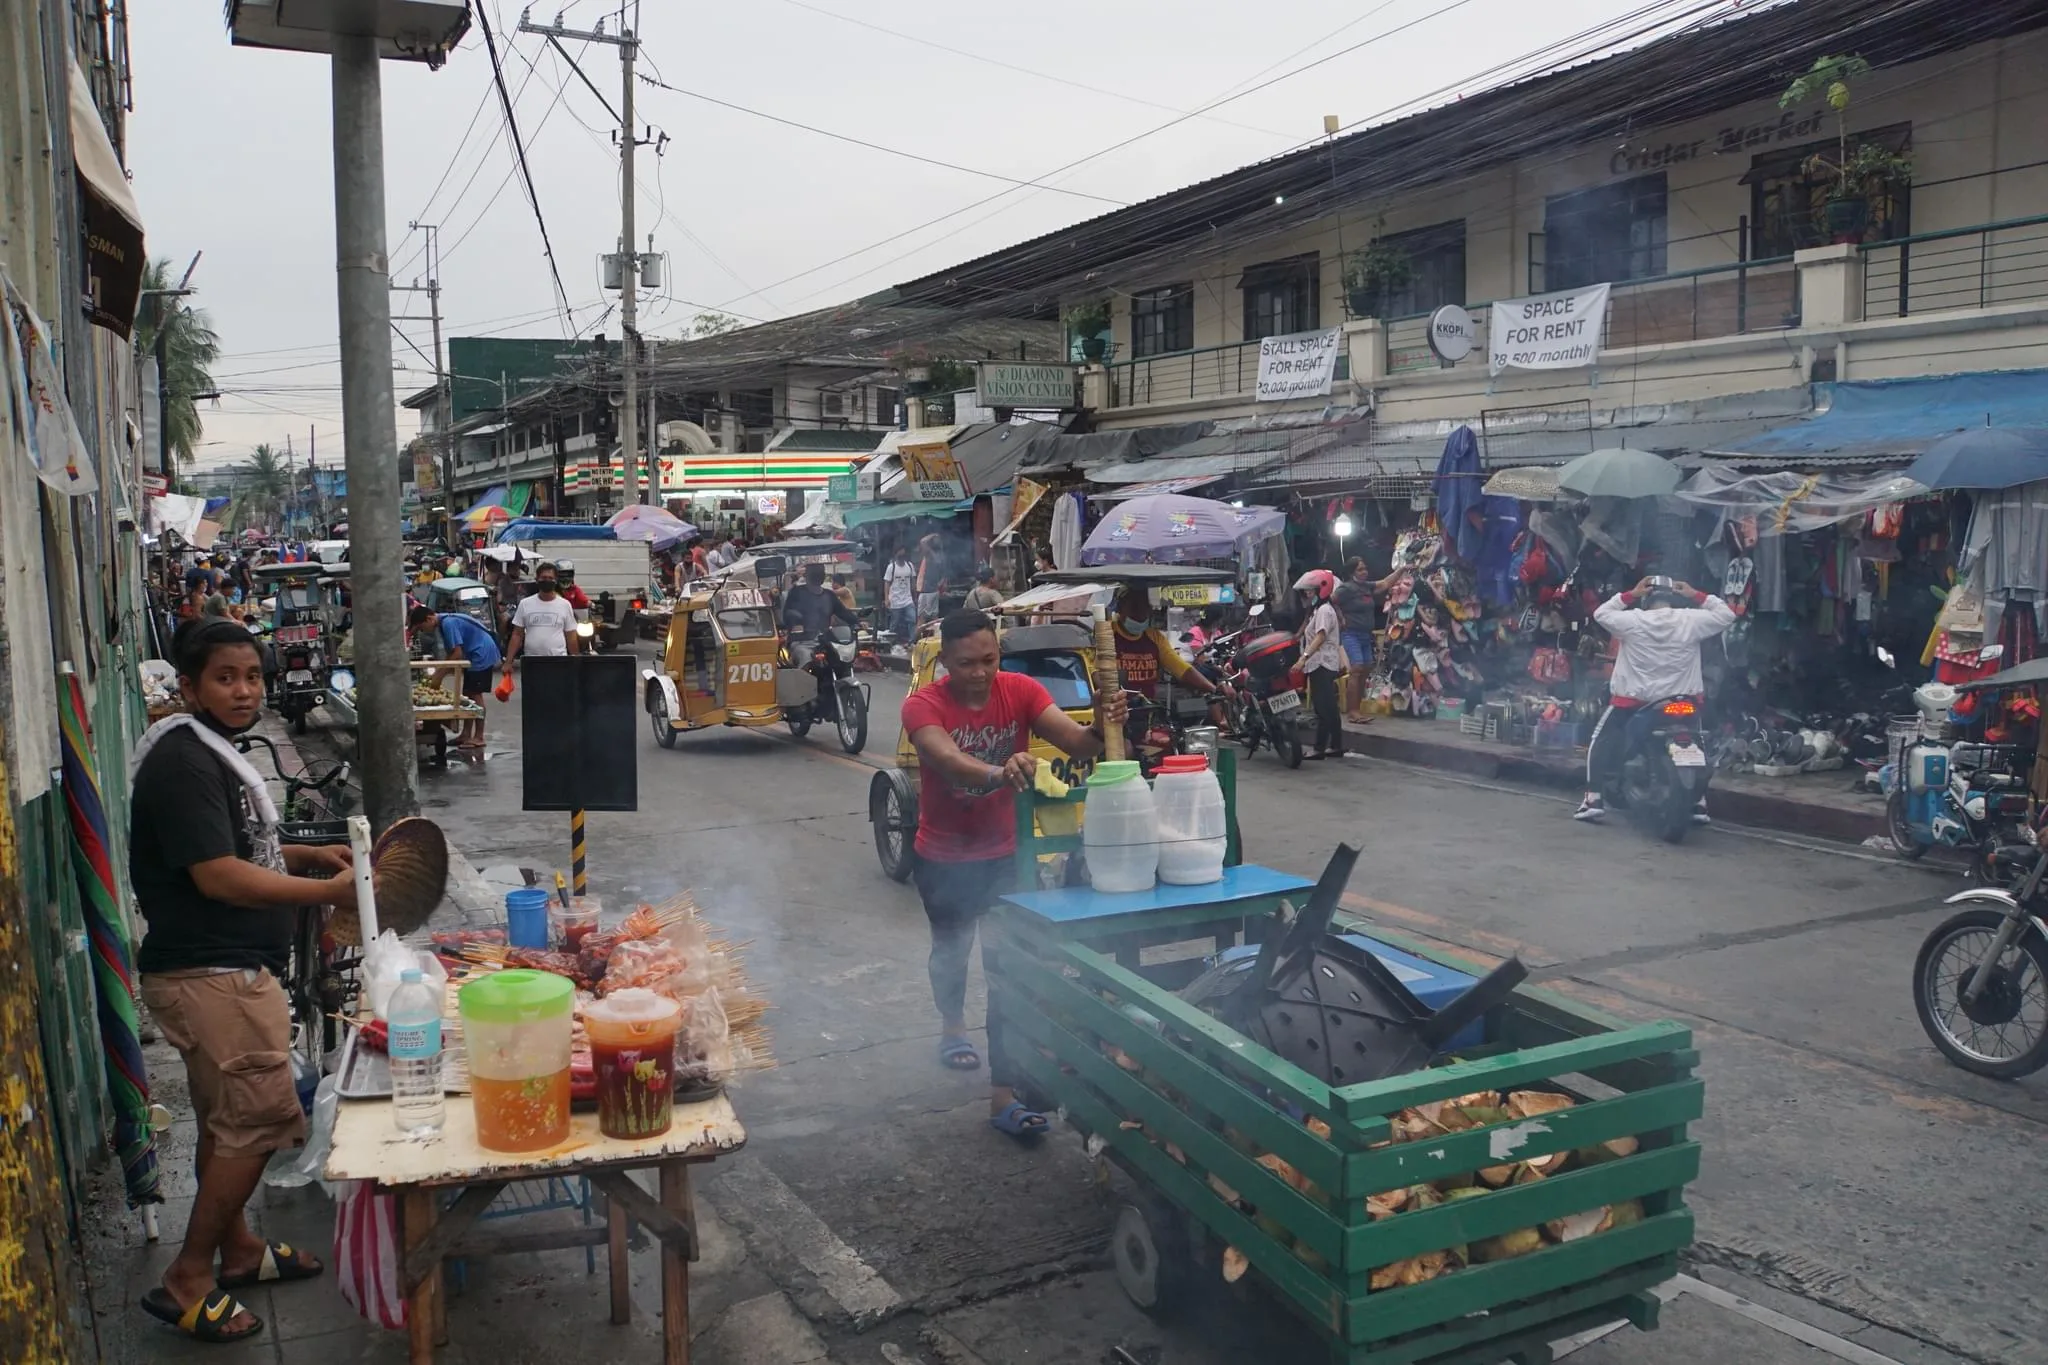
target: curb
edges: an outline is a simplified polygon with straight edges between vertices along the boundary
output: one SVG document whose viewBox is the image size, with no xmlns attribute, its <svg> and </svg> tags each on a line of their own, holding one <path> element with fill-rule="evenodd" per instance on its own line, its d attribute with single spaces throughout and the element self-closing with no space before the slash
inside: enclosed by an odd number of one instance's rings
<svg viewBox="0 0 2048 1365">
<path fill-rule="evenodd" d="M 1510 781 L 1576 793 L 1583 788 L 1582 767 L 1538 758 L 1523 751 L 1503 746 L 1498 754 L 1434 742 L 1418 734 L 1403 734 L 1399 729 L 1361 728 L 1346 724 L 1344 740 L 1347 752 L 1490 780 Z M 1851 844 L 1885 833 L 1882 812 L 1867 813 L 1751 791 L 1709 786 L 1709 811 L 1715 820 Z M 1413 727 L 1422 722 L 1396 722 Z"/>
</svg>

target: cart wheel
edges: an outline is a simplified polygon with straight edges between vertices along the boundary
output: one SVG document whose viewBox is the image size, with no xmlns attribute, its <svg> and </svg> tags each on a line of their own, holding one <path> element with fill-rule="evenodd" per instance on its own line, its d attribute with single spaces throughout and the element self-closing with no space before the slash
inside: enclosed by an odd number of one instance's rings
<svg viewBox="0 0 2048 1365">
<path fill-rule="evenodd" d="M 1174 1312 L 1191 1287 L 1193 1260 L 1177 1213 L 1161 1203 L 1127 1204 L 1119 1209 L 1112 1236 L 1111 1253 L 1118 1282 L 1132 1302 L 1149 1314 L 1164 1315 Z"/>
<path fill-rule="evenodd" d="M 881 868 L 890 879 L 897 882 L 907 881 L 915 867 L 914 835 L 917 825 L 915 797 L 906 783 L 900 783 L 888 773 L 878 773 L 871 783 L 870 798 L 870 817 L 876 849 Z"/>
<path fill-rule="evenodd" d="M 649 713 L 651 730 L 657 743 L 664 749 L 674 749 L 676 742 L 676 735 L 668 708 L 665 695 L 656 689 L 654 693 L 654 701 Z"/>
</svg>

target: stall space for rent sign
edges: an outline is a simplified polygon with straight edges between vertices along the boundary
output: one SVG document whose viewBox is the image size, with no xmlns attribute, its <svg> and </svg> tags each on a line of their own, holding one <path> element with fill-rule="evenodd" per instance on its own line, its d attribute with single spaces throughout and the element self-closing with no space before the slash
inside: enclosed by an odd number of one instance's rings
<svg viewBox="0 0 2048 1365">
<path fill-rule="evenodd" d="M 1489 372 L 1495 376 L 1510 368 L 1535 370 L 1583 367 L 1594 364 L 1603 335 L 1611 285 L 1604 283 L 1572 291 L 1494 302 L 1489 311 Z"/>
<path fill-rule="evenodd" d="M 1328 395 L 1331 390 L 1342 329 L 1333 328 L 1323 331 L 1265 337 L 1261 340 L 1256 396 L 1257 401 L 1274 401 Z"/>
</svg>

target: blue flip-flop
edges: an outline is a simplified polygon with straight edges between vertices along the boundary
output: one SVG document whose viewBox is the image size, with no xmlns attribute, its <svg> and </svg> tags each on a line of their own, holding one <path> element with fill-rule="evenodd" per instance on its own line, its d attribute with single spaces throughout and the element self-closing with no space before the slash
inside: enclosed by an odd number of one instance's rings
<svg viewBox="0 0 2048 1365">
<path fill-rule="evenodd" d="M 1004 1134 L 1021 1141 L 1029 1141 L 1043 1136 L 1049 1129 L 1049 1123 L 1045 1115 L 1030 1109 L 1020 1102 L 1013 1101 L 1001 1114 L 990 1116 L 989 1123 L 991 1127 Z"/>
<path fill-rule="evenodd" d="M 942 1064 L 951 1069 L 969 1071 L 979 1069 L 981 1062 L 980 1055 L 969 1038 L 963 1034 L 947 1034 L 942 1037 L 939 1050 Z"/>
</svg>

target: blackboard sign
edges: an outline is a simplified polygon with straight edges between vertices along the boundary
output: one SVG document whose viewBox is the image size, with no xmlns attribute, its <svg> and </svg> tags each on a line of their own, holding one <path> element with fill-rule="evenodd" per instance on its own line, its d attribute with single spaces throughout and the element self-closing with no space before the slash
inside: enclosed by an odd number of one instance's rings
<svg viewBox="0 0 2048 1365">
<path fill-rule="evenodd" d="M 525 657 L 522 670 L 523 809 L 531 811 L 637 811 L 637 739 L 640 725 L 638 661 L 633 655 L 585 655 L 560 657 Z"/>
</svg>

